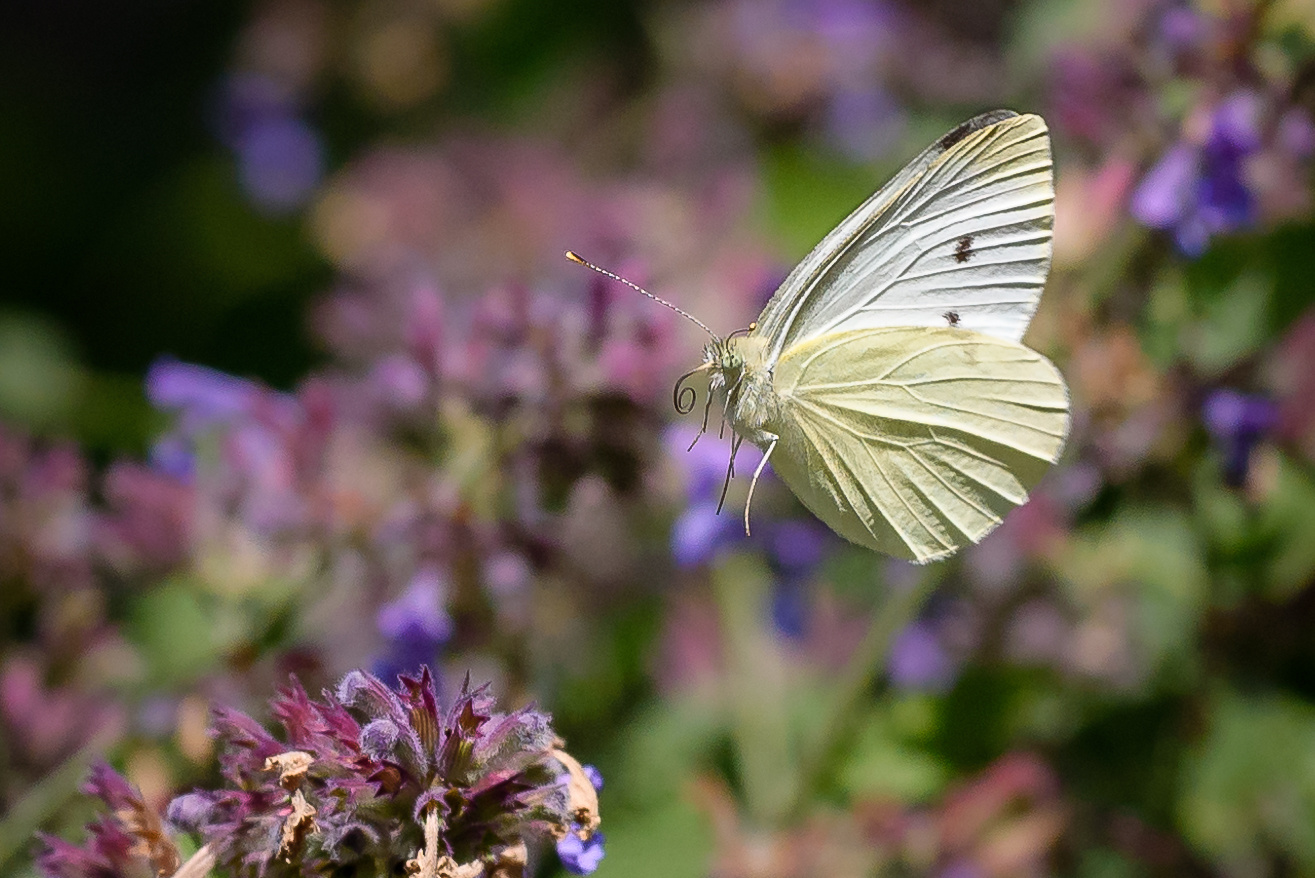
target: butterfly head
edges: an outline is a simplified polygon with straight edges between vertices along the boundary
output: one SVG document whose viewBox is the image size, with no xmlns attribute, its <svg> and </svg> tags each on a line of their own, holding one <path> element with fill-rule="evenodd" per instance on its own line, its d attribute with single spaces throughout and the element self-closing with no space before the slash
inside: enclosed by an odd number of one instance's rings
<svg viewBox="0 0 1315 878">
<path fill-rule="evenodd" d="M 704 346 L 704 366 L 711 374 L 711 379 L 715 385 L 719 378 L 721 384 L 733 383 L 743 370 L 745 361 L 742 353 L 731 337 L 726 339 L 715 339 Z"/>
</svg>

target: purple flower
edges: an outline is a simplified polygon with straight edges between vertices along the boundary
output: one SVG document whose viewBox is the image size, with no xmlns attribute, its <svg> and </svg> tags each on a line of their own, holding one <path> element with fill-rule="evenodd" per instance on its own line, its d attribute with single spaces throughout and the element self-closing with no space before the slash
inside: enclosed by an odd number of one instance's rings
<svg viewBox="0 0 1315 878">
<path fill-rule="evenodd" d="M 809 595 L 801 579 L 787 578 L 775 582 L 770 605 L 772 622 L 777 632 L 792 640 L 802 638 L 807 632 L 810 608 Z"/>
<path fill-rule="evenodd" d="M 905 118 L 902 109 L 890 95 L 882 89 L 870 87 L 840 90 L 827 102 L 822 123 L 826 139 L 845 156 L 859 162 L 870 161 L 883 155 L 896 143 L 904 128 Z"/>
<path fill-rule="evenodd" d="M 165 358 L 153 365 L 147 377 L 147 395 L 157 407 L 176 416 L 173 428 L 158 439 L 152 456 L 157 468 L 176 477 L 191 477 L 197 470 L 197 449 L 202 446 L 215 453 L 205 459 L 203 492 L 226 494 L 223 502 L 237 512 L 255 530 L 271 533 L 304 524 L 315 502 L 308 485 L 317 475 L 322 440 L 327 436 L 335 414 L 334 401 L 312 383 L 296 397 L 212 369 Z"/>
<path fill-rule="evenodd" d="M 1278 410 L 1275 403 L 1265 397 L 1243 394 L 1230 388 L 1213 391 L 1206 399 L 1202 413 L 1204 424 L 1224 455 L 1224 477 L 1227 484 L 1235 487 L 1244 484 L 1252 448 L 1274 428 L 1278 418 Z"/>
<path fill-rule="evenodd" d="M 1159 19 L 1157 36 L 1164 47 L 1174 57 L 1186 55 L 1201 48 L 1210 32 L 1210 23 L 1195 9 L 1185 3 L 1180 5 L 1174 5 L 1165 10 Z"/>
<path fill-rule="evenodd" d="M 720 494 L 729 459 L 729 448 L 725 442 L 717 441 L 715 435 L 705 435 L 694 441 L 698 434 L 695 427 L 680 424 L 668 430 L 664 439 L 669 453 L 684 470 L 686 494 L 690 500 L 717 498 Z M 755 449 L 745 444 L 737 461 L 737 471 L 742 471 L 747 457 L 754 456 Z M 757 465 L 756 455 L 749 468 Z"/>
<path fill-rule="evenodd" d="M 933 625 L 925 621 L 917 621 L 906 627 L 897 637 L 889 655 L 888 671 L 892 684 L 900 688 L 916 690 L 942 690 L 951 685 L 958 669 L 946 651 Z"/>
<path fill-rule="evenodd" d="M 384 679 L 391 679 L 400 674 L 417 672 L 421 666 L 434 663 L 440 647 L 452 636 L 453 623 L 445 608 L 446 586 L 438 573 L 431 569 L 423 569 L 414 576 L 406 591 L 395 600 L 382 606 L 377 616 L 378 628 L 388 642 L 387 652 L 375 664 L 377 674 Z"/>
<path fill-rule="evenodd" d="M 285 730 L 281 741 L 240 711 L 216 710 L 212 732 L 219 744 L 223 787 L 180 795 L 168 806 L 168 823 L 176 830 L 199 834 L 206 866 L 228 875 L 335 874 L 357 872 L 488 873 L 496 863 L 522 858 L 527 837 L 575 838 L 579 849 L 570 861 L 591 872 L 601 857 L 597 795 L 584 768 L 562 749 L 547 716 L 530 709 L 499 713 L 487 686 L 471 689 L 468 679 L 455 700 L 443 710 L 427 668 L 417 677 L 402 677 L 396 690 L 364 671 L 349 672 L 334 692 L 314 700 L 294 681 L 274 698 L 269 708 Z M 112 814 L 91 824 L 91 838 L 85 849 L 51 838 L 40 861 L 44 872 L 60 878 L 175 873 L 178 853 L 160 818 L 122 778 L 103 766 L 93 771 L 89 791 L 103 799 Z"/>
<path fill-rule="evenodd" d="M 1245 161 L 1259 149 L 1261 144 L 1258 123 L 1259 105 L 1255 95 L 1243 91 L 1219 104 L 1212 116 L 1209 133 L 1204 143 L 1199 145 L 1183 142 L 1173 145 L 1147 173 L 1132 196 L 1131 211 L 1134 217 L 1147 226 L 1171 231 L 1180 250 L 1188 256 L 1199 256 L 1205 251 L 1211 237 L 1243 228 L 1254 222 L 1256 214 L 1255 198 L 1245 179 Z"/>
<path fill-rule="evenodd" d="M 679 566 L 689 567 L 710 562 L 726 548 L 743 542 L 745 537 L 742 523 L 737 516 L 718 513 L 716 499 L 709 499 L 692 502 L 674 523 L 671 536 L 672 555 Z"/>
<path fill-rule="evenodd" d="M 364 671 L 351 671 L 334 692 L 314 701 L 295 682 L 280 692 L 270 707 L 286 732 L 280 741 L 240 712 L 220 710 L 214 719 L 226 787 L 179 797 L 170 808 L 170 819 L 199 833 L 214 849 L 222 872 L 243 874 L 281 859 L 300 864 L 302 871 L 318 874 L 381 863 L 400 865 L 410 851 L 418 858 L 449 856 L 457 863 L 490 862 L 531 834 L 592 833 L 598 822 L 596 796 L 560 783 L 561 767 L 579 773 L 579 765 L 559 749 L 548 717 L 531 709 L 500 713 L 486 687 L 470 688 L 468 681 L 447 709 L 441 708 L 431 676 L 426 669 L 417 677 L 402 677 L 396 690 Z M 426 850 L 425 831 L 438 832 L 440 850 Z"/>
<path fill-rule="evenodd" d="M 240 138 L 237 152 L 240 181 L 251 199 L 258 205 L 274 213 L 285 213 L 304 205 L 324 174 L 323 148 L 318 133 L 302 119 L 290 115 L 265 119 L 254 125 Z"/>
<path fill-rule="evenodd" d="M 811 607 L 810 592 L 805 587 L 834 543 L 830 531 L 814 519 L 795 519 L 769 523 L 764 530 L 767 555 L 778 575 L 771 602 L 772 619 L 777 631 L 789 638 L 799 638 L 806 634 Z"/>
<path fill-rule="evenodd" d="M 235 75 L 225 84 L 215 122 L 218 136 L 236 154 L 240 181 L 245 191 L 256 205 L 273 213 L 284 213 L 304 205 L 324 173 L 324 151 L 319 134 L 301 118 L 298 98 L 288 85 L 258 74 Z"/>
<path fill-rule="evenodd" d="M 170 357 L 162 357 L 152 364 L 146 376 L 146 393 L 149 400 L 157 409 L 179 415 L 187 432 L 192 433 L 212 426 L 229 422 L 249 411 L 258 392 L 256 386 L 247 381 L 208 367 L 182 362 Z"/>
<path fill-rule="evenodd" d="M 787 577 L 797 577 L 808 574 L 821 563 L 833 543 L 830 531 L 814 519 L 790 520 L 773 523 L 766 531 L 770 557 Z"/>
<path fill-rule="evenodd" d="M 186 563 L 191 549 L 194 529 L 194 490 L 171 474 L 130 462 L 120 462 L 111 466 L 105 474 L 101 491 L 106 501 L 107 509 L 97 522 L 97 549 L 119 572 L 162 571 Z"/>
<path fill-rule="evenodd" d="M 604 787 L 604 780 L 600 771 L 594 766 L 590 764 L 583 764 L 582 770 L 596 791 L 601 792 Z"/>
<path fill-rule="evenodd" d="M 604 833 L 595 832 L 587 839 L 581 839 L 576 833 L 569 833 L 557 841 L 556 847 L 563 866 L 567 871 L 579 875 L 587 875 L 595 872 L 604 856 Z"/>
<path fill-rule="evenodd" d="M 212 118 L 212 126 L 218 139 L 231 149 L 236 150 L 248 132 L 265 120 L 288 114 L 295 107 L 296 102 L 289 86 L 269 76 L 252 73 L 237 73 L 227 78 L 219 90 Z"/>
<path fill-rule="evenodd" d="M 692 566 L 709 562 L 727 548 L 742 543 L 745 539 L 743 524 L 738 515 L 717 512 L 727 470 L 729 451 L 726 443 L 714 441 L 714 437 L 704 436 L 690 448 L 690 444 L 696 434 L 692 428 L 678 427 L 667 432 L 666 442 L 672 454 L 685 470 L 688 505 L 673 526 L 671 541 L 672 553 L 679 566 Z M 736 472 L 752 472 L 759 462 L 761 452 L 745 443 L 736 459 Z"/>
<path fill-rule="evenodd" d="M 424 401 L 431 388 L 431 377 L 414 358 L 401 354 L 392 354 L 378 361 L 371 370 L 370 379 L 382 399 L 391 407 L 398 410 L 414 409 Z"/>
<path fill-rule="evenodd" d="M 45 875 L 55 878 L 92 878 L 149 874 L 170 875 L 176 870 L 181 862 L 177 848 L 165 830 L 159 815 L 146 805 L 139 791 L 110 767 L 102 763 L 93 767 L 84 791 L 103 800 L 108 813 L 88 825 L 89 839 L 84 848 L 56 838 L 43 837 L 46 847 L 38 858 L 38 866 Z"/>
<path fill-rule="evenodd" d="M 166 433 L 155 440 L 150 449 L 149 458 L 152 468 L 158 472 L 185 481 L 190 481 L 195 474 L 196 468 L 196 459 L 192 443 L 177 433 Z"/>
</svg>

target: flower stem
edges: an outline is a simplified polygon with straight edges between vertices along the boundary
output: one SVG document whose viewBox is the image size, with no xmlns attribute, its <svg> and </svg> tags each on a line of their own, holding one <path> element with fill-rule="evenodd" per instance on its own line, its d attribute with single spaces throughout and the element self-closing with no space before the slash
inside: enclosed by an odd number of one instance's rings
<svg viewBox="0 0 1315 878">
<path fill-rule="evenodd" d="M 212 871 L 216 863 L 216 855 L 214 849 L 209 843 L 202 847 L 181 866 L 171 878 L 206 878 Z"/>
<path fill-rule="evenodd" d="M 843 670 L 819 725 L 817 735 L 805 743 L 793 790 L 783 817 L 797 819 L 802 815 L 815 794 L 832 774 L 846 744 L 850 741 L 861 704 L 884 669 L 896 635 L 915 619 L 923 604 L 943 579 L 946 565 L 940 564 L 920 569 L 917 581 L 902 589 L 888 589 L 886 597 L 873 614 L 868 630 Z"/>
<path fill-rule="evenodd" d="M 70 799 L 78 793 L 91 761 L 102 751 L 105 741 L 95 741 L 75 753 L 28 790 L 25 794 L 0 821 L 0 867 L 9 861 L 15 854 L 29 845 L 35 832 Z"/>
<path fill-rule="evenodd" d="M 759 558 L 748 555 L 733 555 L 719 563 L 712 573 L 712 591 L 717 602 L 725 658 L 724 695 L 748 817 L 763 827 L 781 812 L 790 792 L 789 781 L 790 748 L 786 712 L 786 673 L 777 643 L 766 629 L 771 575 Z"/>
</svg>

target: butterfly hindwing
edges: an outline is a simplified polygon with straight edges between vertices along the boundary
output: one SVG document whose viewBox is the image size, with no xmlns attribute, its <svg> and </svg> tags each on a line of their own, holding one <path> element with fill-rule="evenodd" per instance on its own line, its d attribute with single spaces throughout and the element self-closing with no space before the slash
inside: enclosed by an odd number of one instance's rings
<svg viewBox="0 0 1315 878">
<path fill-rule="evenodd" d="M 1063 379 L 1045 357 L 1019 344 L 955 327 L 872 329 L 829 334 L 790 348 L 776 365 L 774 383 L 781 402 L 780 442 L 772 458 L 773 468 L 810 509 L 844 537 L 869 548 L 922 563 L 947 556 L 995 528 L 1009 509 L 1026 501 L 1027 491 L 1059 456 L 1068 428 L 1068 401 Z"/>
<path fill-rule="evenodd" d="M 788 277 L 760 317 L 756 333 L 769 340 L 771 360 L 798 343 L 829 333 L 863 328 L 909 326 L 957 326 L 1015 342 L 1022 337 L 1038 303 L 1050 264 L 1053 217 L 1053 180 L 1048 132 L 1042 118 L 999 111 L 973 119 L 941 138 L 831 232 Z"/>
</svg>

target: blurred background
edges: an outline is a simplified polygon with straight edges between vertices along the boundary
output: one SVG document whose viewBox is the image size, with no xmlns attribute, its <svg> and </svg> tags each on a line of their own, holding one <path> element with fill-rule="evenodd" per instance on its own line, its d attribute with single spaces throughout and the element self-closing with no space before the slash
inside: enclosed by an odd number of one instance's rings
<svg viewBox="0 0 1315 878">
<path fill-rule="evenodd" d="M 512 703 L 547 707 L 574 754 L 603 773 L 604 876 L 938 876 L 1315 875 L 1315 233 L 1310 204 L 1315 128 L 1315 3 L 1044 0 L 261 0 L 242 2 L 23 3 L 0 33 L 0 506 L 0 873 L 29 876 L 36 829 L 78 838 L 91 807 L 77 792 L 89 758 L 103 753 L 155 802 L 216 779 L 206 712 L 216 702 L 267 717 L 266 700 L 293 673 L 314 693 L 356 666 L 389 675 L 430 663 L 449 694 L 468 671 Z M 742 480 L 715 515 L 728 446 L 672 410 L 671 383 L 701 360 L 701 333 L 668 311 L 561 258 L 570 247 L 676 302 L 722 333 L 747 325 L 788 270 L 823 234 L 921 148 L 962 120 L 996 106 L 1043 114 L 1053 133 L 1057 180 L 1054 270 L 1027 342 L 1056 361 L 1070 385 L 1075 423 L 1063 460 L 995 534 L 946 563 L 917 569 L 842 544 L 773 481 L 759 487 L 752 540 L 739 529 Z"/>
</svg>

